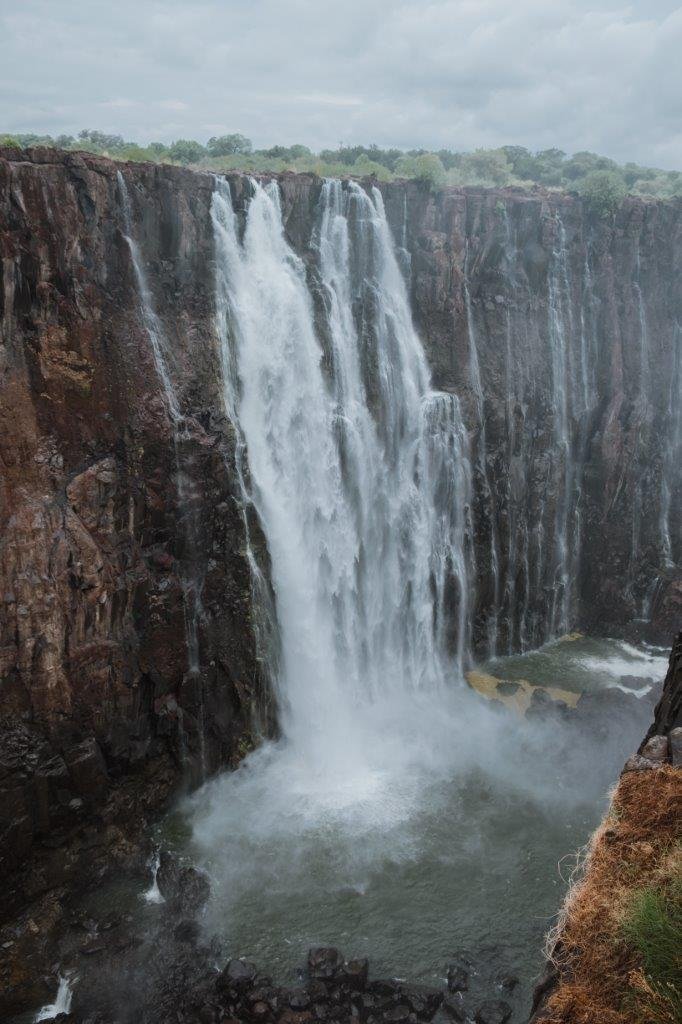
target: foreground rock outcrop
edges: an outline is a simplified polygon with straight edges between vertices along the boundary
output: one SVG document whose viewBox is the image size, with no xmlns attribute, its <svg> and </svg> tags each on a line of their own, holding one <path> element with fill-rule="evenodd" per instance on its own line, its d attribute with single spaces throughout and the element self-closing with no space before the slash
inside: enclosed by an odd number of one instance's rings
<svg viewBox="0 0 682 1024">
<path fill-rule="evenodd" d="M 612 799 L 610 811 L 590 843 L 581 876 L 569 892 L 556 929 L 549 939 L 549 960 L 545 976 L 536 989 L 532 1024 L 591 1024 L 597 1020 L 606 1024 L 676 1024 L 682 1005 L 678 951 L 682 940 L 682 909 L 680 841 L 682 829 L 682 632 L 674 644 L 663 692 L 655 713 L 655 722 L 637 753 L 628 760 Z"/>
</svg>

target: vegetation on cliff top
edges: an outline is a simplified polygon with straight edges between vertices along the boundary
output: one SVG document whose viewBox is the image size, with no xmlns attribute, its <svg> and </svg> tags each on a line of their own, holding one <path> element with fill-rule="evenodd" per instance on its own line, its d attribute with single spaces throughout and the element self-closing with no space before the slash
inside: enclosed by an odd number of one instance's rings
<svg viewBox="0 0 682 1024">
<path fill-rule="evenodd" d="M 23 147 L 43 145 L 70 150 L 84 150 L 122 160 L 151 161 L 189 165 L 218 172 L 231 170 L 312 172 L 322 176 L 372 176 L 385 181 L 397 178 L 414 178 L 434 188 L 443 185 L 518 186 L 529 187 L 534 185 L 578 191 L 597 215 L 608 214 L 626 193 L 665 198 L 682 195 L 682 172 L 660 170 L 631 163 L 620 165 L 608 158 L 584 151 L 570 156 L 556 148 L 533 152 L 523 147 L 509 145 L 494 149 L 479 149 L 472 152 L 384 149 L 377 146 L 341 146 L 314 153 L 302 144 L 254 150 L 250 140 L 240 133 L 211 138 L 205 145 L 190 139 L 179 139 L 168 145 L 155 141 L 144 146 L 125 140 L 122 136 L 84 129 L 77 136 L 63 135 L 55 137 L 30 134 L 0 135 L 0 145 L 15 144 Z"/>
</svg>

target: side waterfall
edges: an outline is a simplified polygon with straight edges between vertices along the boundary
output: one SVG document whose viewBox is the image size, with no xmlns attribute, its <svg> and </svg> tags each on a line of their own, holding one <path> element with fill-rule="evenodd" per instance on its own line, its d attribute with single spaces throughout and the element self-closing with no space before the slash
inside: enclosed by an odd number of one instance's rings
<svg viewBox="0 0 682 1024">
<path fill-rule="evenodd" d="M 268 542 L 281 646 L 281 664 L 275 678 L 284 733 L 290 741 L 317 745 L 317 755 L 324 760 L 335 743 L 346 744 L 355 727 L 352 709 L 384 698 L 443 688 L 459 676 L 469 656 L 471 545 L 469 514 L 471 480 L 466 437 L 456 396 L 432 391 L 424 352 L 412 324 L 408 297 L 378 189 L 369 195 L 355 183 L 326 182 L 322 189 L 313 243 L 314 267 L 308 269 L 284 239 L 278 185 L 253 183 L 241 237 L 227 182 L 217 181 L 212 204 L 216 248 L 218 329 L 223 353 L 225 409 L 246 444 L 249 474 L 242 476 L 246 499 L 255 507 Z"/>
<path fill-rule="evenodd" d="M 202 579 L 198 563 L 199 541 L 199 516 L 200 500 L 192 484 L 191 460 L 185 449 L 190 438 L 189 426 L 182 412 L 171 374 L 171 347 L 162 323 L 155 310 L 151 291 L 139 246 L 132 233 L 130 198 L 123 174 L 118 170 L 117 180 L 124 225 L 124 237 L 129 249 L 137 287 L 143 324 L 149 340 L 156 370 L 162 386 L 165 404 L 172 431 L 175 460 L 175 481 L 178 498 L 178 509 L 182 519 L 181 525 L 186 547 L 181 560 L 183 597 L 188 664 L 187 669 L 189 677 L 198 675 L 200 666 L 198 629 L 201 612 Z M 200 720 L 198 728 L 202 774 L 206 774 L 204 747 L 204 723 Z M 199 716 L 203 717 L 203 705 Z"/>
</svg>

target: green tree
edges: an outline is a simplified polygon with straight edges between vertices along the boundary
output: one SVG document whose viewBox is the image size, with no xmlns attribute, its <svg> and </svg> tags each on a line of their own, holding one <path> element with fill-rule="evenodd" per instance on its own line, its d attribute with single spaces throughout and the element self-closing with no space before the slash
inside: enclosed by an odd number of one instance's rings
<svg viewBox="0 0 682 1024">
<path fill-rule="evenodd" d="M 597 170 L 587 175 L 580 184 L 579 190 L 589 210 L 597 217 L 605 218 L 613 215 L 620 205 L 627 191 L 624 181 L 620 175 L 608 170 Z"/>
<path fill-rule="evenodd" d="M 172 160 L 185 165 L 198 162 L 205 153 L 204 147 L 199 143 L 194 140 L 180 139 L 172 142 L 168 150 L 168 155 Z"/>
<path fill-rule="evenodd" d="M 618 171 L 618 166 L 615 161 L 605 157 L 601 157 L 597 154 L 587 151 L 581 151 L 574 154 L 563 166 L 563 177 L 569 181 L 576 181 L 587 176 L 594 171 L 603 170 Z"/>
<path fill-rule="evenodd" d="M 213 137 L 208 140 L 206 148 L 210 156 L 214 157 L 219 156 L 239 154 L 250 154 L 252 151 L 252 141 L 241 134 L 237 133 L 217 137 Z"/>
<path fill-rule="evenodd" d="M 8 134 L 0 134 L 0 146 L 7 147 L 15 147 L 20 148 L 20 144 L 19 139 L 15 136 Z"/>
<path fill-rule="evenodd" d="M 423 153 L 419 155 L 405 155 L 396 161 L 395 173 L 401 177 L 414 178 L 433 189 L 443 184 L 446 176 L 445 169 L 438 155 L 434 153 Z"/>
<path fill-rule="evenodd" d="M 487 183 L 498 186 L 508 183 L 512 174 L 512 167 L 508 161 L 506 153 L 501 149 L 479 149 L 462 157 L 460 165 L 460 170 L 464 181 Z"/>
<path fill-rule="evenodd" d="M 122 136 L 115 134 L 109 134 L 101 132 L 97 130 L 81 130 L 78 135 L 78 139 L 89 148 L 96 152 L 109 153 L 115 153 L 132 144 L 125 141 Z"/>
<path fill-rule="evenodd" d="M 387 181 L 391 180 L 393 176 L 390 170 L 384 165 L 376 161 L 372 160 L 365 154 L 360 154 L 352 166 L 353 173 L 361 177 L 373 177 L 382 181 Z"/>
</svg>

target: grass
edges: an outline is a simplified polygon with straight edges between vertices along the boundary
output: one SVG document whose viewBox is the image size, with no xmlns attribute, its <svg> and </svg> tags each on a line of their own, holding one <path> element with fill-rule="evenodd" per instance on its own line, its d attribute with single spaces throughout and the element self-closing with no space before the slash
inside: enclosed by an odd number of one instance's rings
<svg viewBox="0 0 682 1024">
<path fill-rule="evenodd" d="M 682 860 L 680 843 L 682 823 L 682 771 L 665 765 L 657 769 L 623 774 L 612 798 L 612 809 L 591 840 L 580 876 L 571 887 L 555 930 L 550 938 L 550 955 L 559 970 L 560 982 L 544 1006 L 542 1021 L 551 1024 L 681 1024 L 679 995 L 682 990 L 680 975 Z"/>
<path fill-rule="evenodd" d="M 636 892 L 626 913 L 623 926 L 624 936 L 629 945 L 637 950 L 642 960 L 642 972 L 647 986 L 641 986 L 640 1000 L 648 1009 L 651 1019 L 662 1010 L 669 1009 L 669 1020 L 682 1022 L 682 878 L 679 874 L 666 886 L 645 888 Z"/>
</svg>

